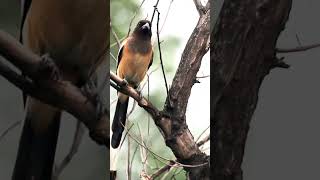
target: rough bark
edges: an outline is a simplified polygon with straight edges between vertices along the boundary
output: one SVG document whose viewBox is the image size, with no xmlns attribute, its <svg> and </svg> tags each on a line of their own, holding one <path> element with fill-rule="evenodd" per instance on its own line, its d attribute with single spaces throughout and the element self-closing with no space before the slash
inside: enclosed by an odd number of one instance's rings
<svg viewBox="0 0 320 180">
<path fill-rule="evenodd" d="M 263 80 L 273 67 L 287 67 L 283 62 L 276 57 L 276 46 L 277 40 L 287 21 L 291 8 L 292 0 L 243 0 L 239 1 L 225 0 L 220 14 L 211 36 L 213 40 L 211 50 L 211 69 L 212 71 L 211 88 L 213 92 L 211 97 L 212 105 L 212 110 L 211 121 L 213 125 L 212 133 L 213 137 L 212 155 L 213 159 L 213 180 L 243 180 L 241 165 L 243 158 L 246 139 L 251 119 L 257 104 L 259 89 Z"/>
<path fill-rule="evenodd" d="M 187 127 L 185 114 L 192 87 L 196 80 L 196 75 L 200 67 L 202 58 L 205 54 L 207 52 L 210 40 L 210 9 L 206 13 L 200 14 L 200 18 L 198 23 L 187 43 L 181 58 L 180 64 L 176 73 L 166 101 L 166 104 L 163 112 L 165 116 L 162 121 L 167 121 L 164 125 L 159 127 L 163 130 L 167 146 L 171 148 L 176 157 L 180 162 L 188 164 L 199 164 L 209 162 L 208 157 L 203 153 L 198 148 L 191 133 Z M 189 179 L 209 179 L 209 165 L 204 166 L 200 166 L 196 168 L 185 168 L 189 173 Z"/>
</svg>

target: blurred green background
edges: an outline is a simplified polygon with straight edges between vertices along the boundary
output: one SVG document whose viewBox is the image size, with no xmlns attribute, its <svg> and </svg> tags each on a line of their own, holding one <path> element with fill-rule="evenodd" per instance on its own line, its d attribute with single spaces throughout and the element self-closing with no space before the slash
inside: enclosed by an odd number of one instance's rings
<svg viewBox="0 0 320 180">
<path fill-rule="evenodd" d="M 106 152 L 106 148 L 101 147 L 95 144 L 89 137 L 87 131 L 78 152 L 60 176 L 60 180 L 71 180 L 69 179 L 86 180 L 91 179 L 98 180 L 102 180 L 106 179 L 106 170 L 109 169 L 109 161 L 108 156 L 109 152 Z M 15 122 L 24 118 L 22 99 L 22 94 L 20 90 L 15 87 L 10 83 L 0 76 L 0 134 L 11 125 Z M 21 129 L 22 126 L 20 125 L 8 133 L 0 142 L 0 179 L 3 180 L 11 179 L 11 176 L 14 166 Z M 20 0 L 0 0 L 0 29 L 5 31 L 16 37 L 18 34 L 20 23 Z M 56 162 L 60 163 L 67 153 L 71 145 L 76 123 L 75 119 L 68 114 L 64 113 L 60 133 L 56 157 Z"/>
</svg>

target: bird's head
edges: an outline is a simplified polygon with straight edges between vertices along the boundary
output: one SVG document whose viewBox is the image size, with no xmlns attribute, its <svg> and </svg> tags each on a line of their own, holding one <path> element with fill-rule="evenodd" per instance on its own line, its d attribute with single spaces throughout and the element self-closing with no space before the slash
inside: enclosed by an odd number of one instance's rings
<svg viewBox="0 0 320 180">
<path fill-rule="evenodd" d="M 137 24 L 135 28 L 133 33 L 142 37 L 144 37 L 150 39 L 152 35 L 151 26 L 151 22 L 147 20 L 140 20 Z"/>
</svg>

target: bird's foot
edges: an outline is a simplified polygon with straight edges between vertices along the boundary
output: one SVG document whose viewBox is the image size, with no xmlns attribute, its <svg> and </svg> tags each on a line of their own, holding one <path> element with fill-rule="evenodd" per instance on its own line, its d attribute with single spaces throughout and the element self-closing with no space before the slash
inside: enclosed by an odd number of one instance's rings
<svg viewBox="0 0 320 180">
<path fill-rule="evenodd" d="M 124 78 L 120 85 L 121 87 L 128 86 L 129 82 L 128 84 L 128 81 Z"/>
<path fill-rule="evenodd" d="M 86 83 L 81 89 L 82 93 L 88 98 L 88 101 L 86 102 L 90 102 L 89 101 L 95 105 L 96 109 L 97 117 L 99 117 L 103 111 L 104 110 L 102 100 L 102 96 L 99 92 L 99 90 L 97 86 L 97 82 L 93 79 L 89 79 Z"/>
<path fill-rule="evenodd" d="M 106 123 L 101 120 L 102 117 L 106 115 L 108 118 L 109 116 L 109 111 L 105 106 L 103 103 L 102 94 L 98 86 L 96 77 L 92 77 L 82 86 L 81 90 L 84 95 L 88 98 L 87 102 L 90 102 L 95 106 L 96 110 L 96 116 L 94 120 L 98 122 L 97 123 L 96 128 L 92 129 L 89 134 L 92 139 L 96 142 L 101 145 L 105 145 L 109 148 L 109 131 L 104 127 L 106 126 L 102 125 Z"/>
<path fill-rule="evenodd" d="M 39 79 L 51 79 L 57 81 L 61 79 L 61 75 L 59 70 L 53 59 L 51 58 L 49 54 L 43 54 L 45 55 L 41 56 L 41 60 L 38 67 Z"/>
<path fill-rule="evenodd" d="M 143 97 L 142 92 L 143 89 L 140 83 L 139 85 L 135 87 L 136 92 L 139 94 L 140 99 L 144 98 Z"/>
</svg>

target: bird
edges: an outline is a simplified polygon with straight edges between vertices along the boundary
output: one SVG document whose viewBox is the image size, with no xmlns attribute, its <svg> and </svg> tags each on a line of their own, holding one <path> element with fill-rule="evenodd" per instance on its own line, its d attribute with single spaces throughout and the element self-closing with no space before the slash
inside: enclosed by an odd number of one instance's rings
<svg viewBox="0 0 320 180">
<path fill-rule="evenodd" d="M 125 83 L 137 89 L 144 78 L 153 61 L 153 49 L 151 41 L 152 34 L 151 27 L 151 22 L 147 20 L 140 20 L 137 24 L 132 33 L 129 37 L 124 40 L 119 50 L 118 56 L 117 58 L 118 62 L 117 67 L 117 76 L 124 80 Z M 124 128 L 126 120 L 127 109 L 128 107 L 129 97 L 125 94 L 118 92 L 118 98 L 115 111 L 114 118 L 112 124 L 112 132 L 111 145 L 115 150 L 119 146 Z"/>
<path fill-rule="evenodd" d="M 58 68 L 61 79 L 68 81 L 80 88 L 86 85 L 92 75 L 96 73 L 96 69 L 106 60 L 106 53 L 109 48 L 109 27 L 108 22 L 109 18 L 109 5 L 108 0 L 21 0 L 22 14 L 22 18 L 19 38 L 22 44 L 35 54 L 44 57 L 47 55 L 51 58 Z M 61 110 L 30 96 L 26 96 L 25 107 L 25 118 L 19 143 L 18 151 L 12 176 L 12 180 L 51 180 L 60 126 Z"/>
</svg>

